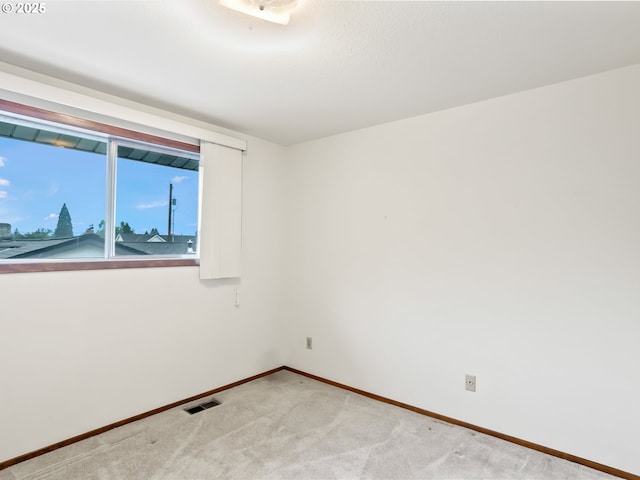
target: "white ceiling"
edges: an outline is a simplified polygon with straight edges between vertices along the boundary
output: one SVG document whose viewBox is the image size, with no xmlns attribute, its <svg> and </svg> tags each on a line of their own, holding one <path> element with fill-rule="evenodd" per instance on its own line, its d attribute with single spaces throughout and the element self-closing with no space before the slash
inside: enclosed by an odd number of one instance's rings
<svg viewBox="0 0 640 480">
<path fill-rule="evenodd" d="M 0 60 L 113 94 L 286 145 L 512 93 L 640 62 L 640 2 L 453 2 L 301 0 L 288 26 L 284 27 L 232 12 L 218 5 L 217 0 L 143 0 L 137 1 L 47 0 L 45 14 L 0 14 Z"/>
</svg>

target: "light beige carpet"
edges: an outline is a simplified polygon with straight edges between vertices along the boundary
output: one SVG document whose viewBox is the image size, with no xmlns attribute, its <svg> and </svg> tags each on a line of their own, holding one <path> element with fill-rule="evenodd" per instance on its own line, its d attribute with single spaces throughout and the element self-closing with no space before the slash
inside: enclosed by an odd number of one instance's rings
<svg viewBox="0 0 640 480">
<path fill-rule="evenodd" d="M 370 399 L 285 371 L 277 373 L 214 395 L 222 404 L 191 416 L 181 409 L 202 402 L 206 399 L 150 417 L 0 471 L 0 480 L 35 479 L 61 480 L 120 479 L 126 480 L 295 479 L 604 479 L 615 478 L 594 470 Z"/>
</svg>

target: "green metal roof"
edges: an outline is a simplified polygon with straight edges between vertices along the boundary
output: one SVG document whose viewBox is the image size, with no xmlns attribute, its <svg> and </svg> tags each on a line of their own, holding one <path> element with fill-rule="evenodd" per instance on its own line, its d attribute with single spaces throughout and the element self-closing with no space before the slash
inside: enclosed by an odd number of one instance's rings
<svg viewBox="0 0 640 480">
<path fill-rule="evenodd" d="M 15 139 L 62 147 L 105 155 L 107 151 L 107 142 L 99 140 L 46 130 L 34 127 L 0 121 L 0 136 Z M 118 145 L 118 157 L 133 160 L 162 165 L 189 170 L 197 171 L 199 163 L 197 159 L 153 151 L 145 149 Z"/>
</svg>

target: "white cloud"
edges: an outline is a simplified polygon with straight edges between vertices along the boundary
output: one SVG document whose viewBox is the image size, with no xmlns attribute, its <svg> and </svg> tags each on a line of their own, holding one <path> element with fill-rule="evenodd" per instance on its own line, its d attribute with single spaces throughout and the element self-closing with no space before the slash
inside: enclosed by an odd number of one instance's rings
<svg viewBox="0 0 640 480">
<path fill-rule="evenodd" d="M 5 165 L 6 161 L 7 161 L 6 157 L 4 157 L 0 156 L 0 167 L 6 166 Z"/>
<path fill-rule="evenodd" d="M 188 177 L 186 176 L 177 176 L 170 180 L 173 183 L 179 184 L 188 179 Z"/>
<path fill-rule="evenodd" d="M 44 220 L 49 220 L 58 219 L 59 214 L 51 213 L 49 215 L 44 218 Z"/>
<path fill-rule="evenodd" d="M 168 205 L 168 201 L 155 201 L 157 202 L 153 202 L 145 204 L 140 204 L 135 207 L 138 209 L 149 209 L 154 208 L 163 207 Z"/>
<path fill-rule="evenodd" d="M 8 179 L 0 178 L 0 186 L 8 186 L 10 185 L 10 181 Z"/>
<path fill-rule="evenodd" d="M 5 198 L 7 198 L 8 194 L 6 191 L 0 191 L 0 199 Z"/>
</svg>

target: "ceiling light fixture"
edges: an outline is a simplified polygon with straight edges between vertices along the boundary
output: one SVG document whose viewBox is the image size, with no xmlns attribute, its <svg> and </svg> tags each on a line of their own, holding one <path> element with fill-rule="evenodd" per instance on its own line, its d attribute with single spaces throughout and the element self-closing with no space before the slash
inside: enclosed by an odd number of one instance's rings
<svg viewBox="0 0 640 480">
<path fill-rule="evenodd" d="M 297 5 L 297 0 L 219 0 L 220 5 L 236 11 L 278 24 L 287 25 L 289 21 L 291 13 Z"/>
</svg>

